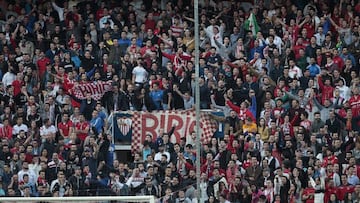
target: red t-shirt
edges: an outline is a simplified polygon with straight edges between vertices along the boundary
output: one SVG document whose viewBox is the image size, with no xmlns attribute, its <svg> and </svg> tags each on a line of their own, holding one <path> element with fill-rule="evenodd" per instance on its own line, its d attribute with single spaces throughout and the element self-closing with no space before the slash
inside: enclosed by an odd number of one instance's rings
<svg viewBox="0 0 360 203">
<path fill-rule="evenodd" d="M 328 202 L 330 199 L 331 194 L 336 194 L 334 195 L 338 194 L 338 189 L 334 187 L 328 187 L 325 192 L 324 197 L 324 202 Z"/>
<path fill-rule="evenodd" d="M 84 130 L 88 127 L 90 126 L 88 122 L 80 122 L 76 124 L 75 127 L 76 130 Z M 88 133 L 77 133 L 77 136 L 81 141 L 85 141 L 86 136 L 87 138 Z"/>
<path fill-rule="evenodd" d="M 351 97 L 348 102 L 349 102 L 349 104 L 351 108 L 353 117 L 355 117 L 359 116 L 360 108 L 360 99 L 359 95 L 355 95 Z"/>
<path fill-rule="evenodd" d="M 60 131 L 61 129 L 63 133 L 65 138 L 67 138 L 69 135 L 70 128 L 74 126 L 73 125 L 72 121 L 69 120 L 65 123 L 62 122 L 58 124 L 58 128 Z"/>
<path fill-rule="evenodd" d="M 354 192 L 355 188 L 354 186 L 348 185 L 346 186 L 339 186 L 337 192 L 337 197 L 339 201 L 343 201 L 345 199 L 345 195 L 348 193 L 350 193 Z"/>
<path fill-rule="evenodd" d="M 154 30 L 155 28 L 156 22 L 153 20 L 146 19 L 144 23 L 145 25 L 145 29 L 148 30 L 149 29 Z"/>
<path fill-rule="evenodd" d="M 33 155 L 29 153 L 26 153 L 25 156 L 25 161 L 29 162 L 27 163 L 32 163 Z"/>
<path fill-rule="evenodd" d="M 46 58 L 48 57 L 43 57 L 45 58 L 40 59 L 37 61 L 38 69 L 38 73 L 40 77 L 40 79 L 42 79 L 46 70 L 46 65 L 47 63 L 51 63 L 50 59 Z"/>
<path fill-rule="evenodd" d="M 303 25 L 303 29 L 304 27 L 307 31 L 307 38 L 310 39 L 315 33 L 315 29 L 314 25 L 310 23 L 307 23 Z"/>
<path fill-rule="evenodd" d="M 21 91 L 21 87 L 23 83 L 22 82 L 18 80 L 14 80 L 12 83 L 12 85 L 14 88 L 14 96 L 17 96 Z"/>
<path fill-rule="evenodd" d="M 324 85 L 323 80 L 322 82 L 322 78 L 320 78 L 319 77 L 318 82 L 321 92 L 321 104 L 324 104 L 324 101 L 327 99 L 331 100 L 329 99 L 333 98 L 334 87 L 333 87 L 329 85 Z"/>
<path fill-rule="evenodd" d="M 0 128 L 0 138 L 5 138 L 10 140 L 12 137 L 12 132 L 13 128 L 10 126 L 4 126 Z"/>
<path fill-rule="evenodd" d="M 313 188 L 305 188 L 303 191 L 303 195 L 313 195 L 311 198 L 307 199 L 305 203 L 314 203 L 314 199 L 315 189 Z"/>
<path fill-rule="evenodd" d="M 325 157 L 322 165 L 325 166 L 327 166 L 329 163 L 333 165 L 338 163 L 338 158 L 336 156 L 332 155 L 333 156 Z"/>
<path fill-rule="evenodd" d="M 339 56 L 334 56 L 333 58 L 333 62 L 338 65 L 338 69 L 339 68 L 338 70 L 341 72 L 342 69 L 344 65 L 344 63 L 343 59 Z"/>
</svg>

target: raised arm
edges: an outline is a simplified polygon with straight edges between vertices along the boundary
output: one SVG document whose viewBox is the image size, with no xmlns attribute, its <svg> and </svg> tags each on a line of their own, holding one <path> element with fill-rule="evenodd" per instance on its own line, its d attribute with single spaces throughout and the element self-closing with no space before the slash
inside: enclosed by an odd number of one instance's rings
<svg viewBox="0 0 360 203">
<path fill-rule="evenodd" d="M 168 137 L 171 138 L 171 134 L 172 136 L 175 130 L 176 126 L 177 125 L 173 125 L 171 129 L 169 129 L 171 130 L 166 133 L 170 136 Z"/>
<path fill-rule="evenodd" d="M 314 103 L 320 111 L 321 110 L 325 107 L 321 105 L 316 98 L 313 98 Z"/>
<path fill-rule="evenodd" d="M 249 96 L 250 94 L 252 100 L 251 103 L 250 109 L 249 109 L 255 118 L 256 118 L 257 112 L 257 103 L 256 99 L 255 92 L 254 93 L 249 93 Z M 251 92 L 251 90 L 249 91 Z M 254 91 L 253 89 L 252 91 Z"/>
<path fill-rule="evenodd" d="M 346 123 L 346 118 L 345 118 L 341 116 L 337 113 L 335 112 L 336 119 L 337 117 L 341 122 Z"/>
<path fill-rule="evenodd" d="M 221 43 L 217 40 L 214 40 L 216 45 L 221 49 L 223 49 L 225 47 L 223 43 Z"/>
<path fill-rule="evenodd" d="M 208 115 L 213 119 L 219 122 L 225 122 L 226 120 L 226 118 L 222 116 L 218 116 L 211 113 Z"/>
<path fill-rule="evenodd" d="M 233 110 L 238 113 L 240 112 L 240 107 L 234 104 L 228 99 L 226 99 L 226 104 Z"/>
<path fill-rule="evenodd" d="M 164 52 L 160 52 L 163 54 L 161 55 L 167 58 L 173 62 L 174 60 L 174 56 L 171 54 L 166 53 Z"/>
<path fill-rule="evenodd" d="M 59 13 L 62 11 L 62 8 L 60 7 L 53 1 L 51 4 L 54 9 Z"/>
<path fill-rule="evenodd" d="M 159 35 L 156 36 L 165 43 L 172 47 L 174 43 L 173 42 L 172 40 L 168 40 L 163 38 Z"/>
<path fill-rule="evenodd" d="M 184 14 L 183 17 L 184 19 L 189 21 L 194 22 L 194 19 L 186 16 Z"/>
<path fill-rule="evenodd" d="M 177 93 L 183 98 L 185 98 L 185 95 L 177 88 L 179 87 L 174 87 L 174 89 L 173 90 Z"/>
<path fill-rule="evenodd" d="M 321 76 L 320 78 L 320 74 L 317 78 L 317 80 L 320 90 L 323 91 L 324 86 Z"/>
<path fill-rule="evenodd" d="M 331 15 L 330 13 L 328 17 L 327 15 L 327 17 L 332 25 L 336 28 L 337 31 L 340 27 L 341 26 L 337 25 L 331 17 Z"/>
<path fill-rule="evenodd" d="M 299 28 L 303 27 L 304 24 L 308 22 L 308 19 L 305 18 L 298 26 L 299 26 Z"/>
<path fill-rule="evenodd" d="M 210 38 L 213 36 L 213 31 L 210 29 L 213 27 L 209 26 L 205 28 L 204 29 L 204 30 L 207 36 Z"/>
<path fill-rule="evenodd" d="M 288 91 L 285 91 L 285 92 L 289 97 L 290 99 L 294 99 L 299 101 L 300 97 L 299 99 L 299 96 L 295 95 Z"/>
</svg>

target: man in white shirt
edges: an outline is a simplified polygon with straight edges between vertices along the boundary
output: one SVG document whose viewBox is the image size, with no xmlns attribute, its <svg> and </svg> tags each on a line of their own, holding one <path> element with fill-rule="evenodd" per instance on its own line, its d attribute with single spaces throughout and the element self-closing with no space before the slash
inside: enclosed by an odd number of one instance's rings
<svg viewBox="0 0 360 203">
<path fill-rule="evenodd" d="M 302 77 L 303 75 L 302 71 L 299 67 L 295 65 L 295 63 L 294 59 L 290 59 L 289 62 L 289 77 L 293 79 L 296 77 L 298 79 Z"/>
<path fill-rule="evenodd" d="M 23 119 L 22 117 L 18 117 L 16 121 L 16 125 L 13 126 L 13 130 L 12 134 L 15 135 L 17 135 L 21 132 L 19 131 L 24 131 L 26 134 L 28 131 L 28 126 L 24 124 L 23 123 Z"/>
<path fill-rule="evenodd" d="M 29 176 L 29 183 L 34 184 L 35 184 L 37 180 L 37 176 L 33 170 L 29 169 L 29 166 L 27 161 L 24 161 L 22 165 L 22 171 L 21 169 L 18 173 L 18 181 L 21 182 L 23 181 L 23 177 L 25 173 L 26 174 Z"/>
<path fill-rule="evenodd" d="M 339 96 L 343 98 L 344 98 L 345 101 L 348 101 L 350 99 L 351 95 L 351 91 L 349 87 L 345 85 L 343 80 L 342 79 L 338 79 L 336 82 L 335 80 L 336 84 L 336 89 L 338 89 L 340 94 Z"/>
<path fill-rule="evenodd" d="M 325 40 L 325 34 L 323 32 L 323 27 L 321 26 L 319 26 L 317 30 L 317 33 L 314 35 L 316 39 L 316 43 L 318 46 L 322 46 L 322 45 Z"/>
<path fill-rule="evenodd" d="M 279 51 L 280 55 L 281 53 L 282 48 L 281 47 L 283 42 L 282 41 L 280 37 L 276 35 L 276 33 L 274 29 L 272 28 L 270 29 L 269 30 L 269 35 L 275 36 L 274 37 L 273 42 L 276 46 Z M 265 44 L 269 44 L 270 43 L 269 41 L 269 37 L 268 37 L 265 42 L 267 43 Z"/>
<path fill-rule="evenodd" d="M 215 19 L 211 19 L 210 21 L 211 25 L 208 26 L 205 30 L 207 36 L 209 37 L 211 44 L 212 47 L 216 47 L 218 51 L 220 49 L 215 41 L 216 40 L 219 44 L 223 44 L 223 29 L 224 29 L 223 25 L 219 26 L 215 25 L 216 21 Z"/>
<path fill-rule="evenodd" d="M 149 74 L 148 73 L 144 67 L 143 67 L 142 63 L 142 59 L 138 59 L 138 66 L 135 67 L 132 72 L 133 76 L 132 80 L 133 82 L 136 86 L 140 85 L 141 86 L 145 81 L 146 83 Z"/>
<path fill-rule="evenodd" d="M 167 157 L 167 161 L 169 164 L 170 160 L 170 153 L 165 151 L 165 145 L 162 143 L 161 142 L 158 146 L 158 148 L 159 152 L 155 154 L 154 160 L 157 161 L 161 161 L 161 157 L 164 155 L 168 156 Z"/>
<path fill-rule="evenodd" d="M 42 142 L 46 142 L 44 141 L 49 138 L 50 139 L 54 140 L 55 138 L 56 131 L 57 131 L 54 125 L 51 125 L 51 123 L 50 119 L 46 118 L 44 121 L 44 125 L 40 128 L 40 134 L 42 141 Z"/>
<path fill-rule="evenodd" d="M 13 73 L 12 73 L 11 69 L 12 69 L 11 67 L 13 66 L 9 66 L 9 71 L 4 74 L 2 80 L 2 82 L 4 85 L 6 87 L 13 84 L 11 83 L 16 79 L 16 75 Z"/>
</svg>

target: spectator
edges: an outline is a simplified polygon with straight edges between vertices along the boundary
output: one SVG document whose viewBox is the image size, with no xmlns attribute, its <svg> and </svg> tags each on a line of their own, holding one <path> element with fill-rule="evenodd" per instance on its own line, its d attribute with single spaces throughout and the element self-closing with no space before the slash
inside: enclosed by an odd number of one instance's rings
<svg viewBox="0 0 360 203">
<path fill-rule="evenodd" d="M 282 1 L 259 1 L 248 10 L 243 2 L 230 4 L 225 1 L 207 1 L 199 3 L 199 53 L 194 52 L 194 32 L 193 5 L 185 1 L 163 3 L 133 1 L 130 5 L 127 1 L 90 3 L 76 0 L 67 2 L 14 2 L 8 1 L 1 4 L 0 27 L 0 144 L 0 179 L 0 195 L 29 197 L 42 196 L 142 195 L 147 194 L 155 195 L 159 202 L 197 201 L 196 193 L 206 202 L 288 202 L 299 201 L 332 202 L 358 199 L 359 171 L 359 64 L 358 1 L 343 1 L 327 4 L 321 1 L 286 3 Z M 219 131 L 211 137 L 210 142 L 201 141 L 201 188 L 193 188 L 196 181 L 194 170 L 196 144 L 195 134 L 183 136 L 181 122 L 168 134 L 162 134 L 169 124 L 161 127 L 161 136 L 148 135 L 141 151 L 133 151 L 135 157 L 119 156 L 128 162 L 111 159 L 113 144 L 107 135 L 111 126 L 109 115 L 117 111 L 128 111 L 135 114 L 161 113 L 164 109 L 176 114 L 184 110 L 188 116 L 194 110 L 197 101 L 206 112 L 211 107 L 224 112 L 224 116 L 210 116 L 219 123 Z M 200 100 L 195 101 L 195 68 L 199 65 Z M 195 53 L 201 57 L 199 64 L 194 63 Z M 132 135 L 140 132 L 132 128 Z"/>
</svg>

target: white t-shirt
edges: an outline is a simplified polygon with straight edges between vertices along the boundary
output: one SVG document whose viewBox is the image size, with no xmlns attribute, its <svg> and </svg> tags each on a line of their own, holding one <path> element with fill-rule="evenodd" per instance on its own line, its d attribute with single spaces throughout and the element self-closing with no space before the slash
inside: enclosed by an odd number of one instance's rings
<svg viewBox="0 0 360 203">
<path fill-rule="evenodd" d="M 28 174 L 29 176 L 29 183 L 35 184 L 38 177 L 37 176 L 33 170 L 29 169 L 25 171 L 24 170 L 20 170 L 18 173 L 18 181 L 21 182 L 23 181 L 23 178 L 24 174 Z"/>
<path fill-rule="evenodd" d="M 51 133 L 55 134 L 56 133 L 56 129 L 54 125 L 52 125 L 47 128 L 44 126 L 43 125 L 40 129 L 40 136 L 42 136 L 47 135 Z"/>
<path fill-rule="evenodd" d="M 135 77 L 135 82 L 138 83 L 143 83 L 147 80 L 148 74 L 148 73 L 145 69 L 145 68 L 141 66 L 137 66 L 133 69 L 132 73 Z"/>
<path fill-rule="evenodd" d="M 24 132 L 28 132 L 28 128 L 27 125 L 23 124 L 19 125 L 21 126 L 18 125 L 14 125 L 13 128 L 13 135 L 19 134 L 19 133 L 22 129 Z"/>
<path fill-rule="evenodd" d="M 2 79 L 2 83 L 3 83 L 5 87 L 9 85 L 12 85 L 12 82 L 16 79 L 16 75 L 10 72 L 8 72 L 4 74 Z"/>
<path fill-rule="evenodd" d="M 154 159 L 156 161 L 161 161 L 161 158 L 164 153 L 167 157 L 167 162 L 170 162 L 170 153 L 165 151 L 163 152 L 162 153 L 160 152 L 156 153 Z"/>
<path fill-rule="evenodd" d="M 302 71 L 299 67 L 295 66 L 294 67 L 289 69 L 289 77 L 293 79 L 294 78 L 296 77 L 297 79 L 301 78 L 303 74 L 302 75 Z"/>
</svg>

